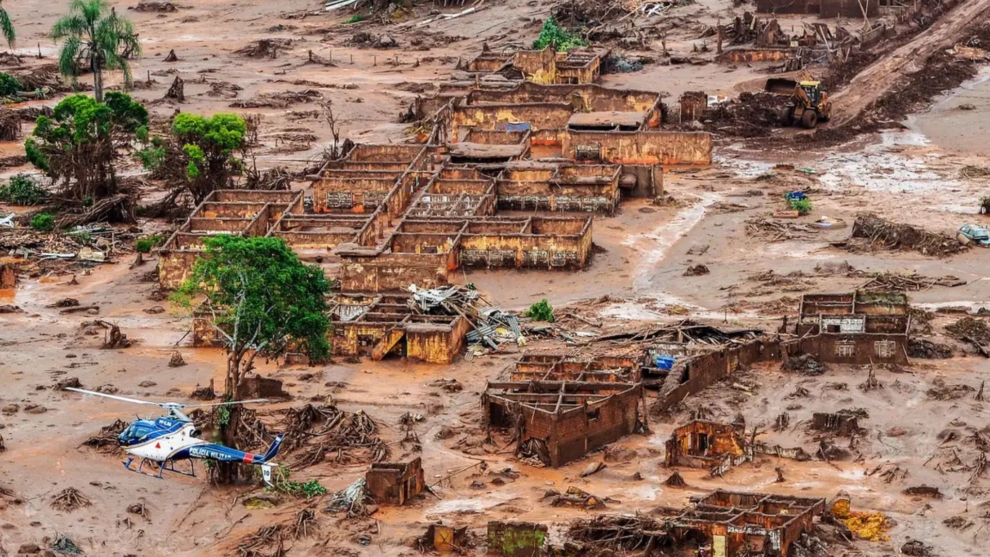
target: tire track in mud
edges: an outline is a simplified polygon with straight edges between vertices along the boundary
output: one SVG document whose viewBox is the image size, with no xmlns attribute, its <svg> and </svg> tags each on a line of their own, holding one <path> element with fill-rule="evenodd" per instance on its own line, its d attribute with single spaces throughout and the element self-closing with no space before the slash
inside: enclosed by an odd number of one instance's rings
<svg viewBox="0 0 990 557">
<path fill-rule="evenodd" d="M 963 2 L 938 19 L 932 26 L 916 35 L 913 39 L 873 63 L 855 77 L 848 86 L 831 97 L 837 113 L 829 124 L 829 128 L 838 128 L 849 123 L 860 115 L 873 103 L 898 86 L 900 79 L 923 69 L 925 60 L 938 50 L 952 46 L 969 27 L 984 20 L 990 7 L 990 0 L 971 0 Z"/>
</svg>

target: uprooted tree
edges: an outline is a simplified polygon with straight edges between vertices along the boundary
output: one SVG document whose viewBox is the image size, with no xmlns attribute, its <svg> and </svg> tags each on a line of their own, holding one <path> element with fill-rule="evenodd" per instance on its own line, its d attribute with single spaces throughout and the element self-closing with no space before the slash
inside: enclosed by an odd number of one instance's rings
<svg viewBox="0 0 990 557">
<path fill-rule="evenodd" d="M 25 143 L 27 159 L 53 181 L 63 197 L 75 201 L 91 203 L 119 193 L 119 183 L 115 167 L 120 151 L 126 148 L 138 137 L 147 132 L 148 113 L 144 107 L 123 93 L 109 92 L 104 103 L 97 102 L 91 97 L 80 94 L 65 98 L 56 106 L 51 117 L 42 115 L 37 118 L 35 130 Z"/>
<path fill-rule="evenodd" d="M 238 401 L 240 388 L 257 357 L 278 358 L 289 350 L 306 352 L 312 361 L 324 360 L 329 354 L 328 332 L 330 327 L 326 298 L 331 286 L 320 268 L 303 264 L 282 239 L 262 237 L 247 238 L 231 236 L 216 236 L 206 240 L 204 256 L 196 261 L 189 279 L 173 294 L 173 301 L 191 310 L 194 302 L 203 301 L 203 307 L 212 314 L 213 324 L 226 350 L 227 358 L 224 401 Z M 240 406 L 222 406 L 223 414 L 217 424 L 224 444 L 235 448 L 243 444 L 238 434 Z M 236 481 L 237 468 L 218 462 L 215 479 L 222 484 Z"/>
<path fill-rule="evenodd" d="M 151 137 L 148 147 L 139 153 L 143 165 L 170 183 L 175 194 L 187 191 L 197 204 L 207 197 L 213 190 L 232 187 L 234 177 L 243 171 L 243 160 L 235 154 L 245 146 L 247 126 L 243 118 L 233 114 L 218 114 L 208 117 L 184 113 L 176 115 L 167 134 Z"/>
</svg>

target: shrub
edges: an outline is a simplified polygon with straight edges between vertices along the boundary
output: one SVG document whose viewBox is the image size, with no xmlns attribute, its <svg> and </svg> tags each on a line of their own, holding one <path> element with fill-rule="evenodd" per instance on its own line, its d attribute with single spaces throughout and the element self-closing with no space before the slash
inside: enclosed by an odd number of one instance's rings
<svg viewBox="0 0 990 557">
<path fill-rule="evenodd" d="M 40 232 L 49 232 L 55 229 L 55 219 L 53 215 L 46 213 L 38 213 L 30 221 L 31 228 Z"/>
<path fill-rule="evenodd" d="M 560 27 L 552 16 L 545 20 L 539 36 L 533 44 L 533 48 L 537 50 L 542 50 L 552 43 L 555 43 L 557 51 L 564 52 L 577 47 L 587 46 L 587 42 L 581 38 L 579 34 L 570 32 Z"/>
<path fill-rule="evenodd" d="M 21 89 L 21 85 L 16 78 L 6 73 L 0 72 L 0 96 L 7 97 L 13 97 L 17 96 Z"/>
<path fill-rule="evenodd" d="M 343 23 L 348 24 L 352 24 L 360 22 L 364 20 L 365 16 L 361 14 L 355 14 Z"/>
<path fill-rule="evenodd" d="M 305 482 L 301 482 L 290 479 L 290 470 L 283 466 L 279 466 L 273 470 L 272 479 L 272 486 L 267 489 L 297 497 L 304 497 L 307 499 L 328 494 L 327 489 L 317 480 L 312 480 Z"/>
<path fill-rule="evenodd" d="M 23 174 L 19 174 L 12 177 L 6 186 L 0 186 L 0 200 L 14 205 L 29 206 L 42 204 L 48 198 L 48 192 L 44 189 L 31 177 Z"/>
<path fill-rule="evenodd" d="M 152 236 L 138 239 L 135 246 L 136 250 L 140 253 L 148 253 L 157 245 L 161 244 L 164 238 L 160 235 L 154 235 Z"/>
<path fill-rule="evenodd" d="M 812 208 L 810 200 L 806 198 L 802 199 L 792 199 L 794 198 L 788 200 L 790 206 L 792 210 L 797 210 L 799 214 L 803 215 L 811 213 Z"/>
<path fill-rule="evenodd" d="M 542 299 L 541 301 L 533 304 L 526 313 L 525 315 L 536 321 L 554 322 L 553 308 L 546 299 Z"/>
</svg>

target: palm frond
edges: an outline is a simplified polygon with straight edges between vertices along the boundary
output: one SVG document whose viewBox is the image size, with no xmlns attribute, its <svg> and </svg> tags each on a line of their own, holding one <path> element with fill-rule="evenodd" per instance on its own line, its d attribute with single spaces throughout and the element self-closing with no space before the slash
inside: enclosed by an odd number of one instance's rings
<svg viewBox="0 0 990 557">
<path fill-rule="evenodd" d="M 50 33 L 53 40 L 58 41 L 70 36 L 83 36 L 87 31 L 87 24 L 84 18 L 77 14 L 72 14 L 61 18 L 54 24 Z"/>
<path fill-rule="evenodd" d="M 59 52 L 58 67 L 61 74 L 71 77 L 74 83 L 79 72 L 77 63 L 82 53 L 82 41 L 77 37 L 68 37 L 63 44 Z"/>
<path fill-rule="evenodd" d="M 16 39 L 15 32 L 12 22 L 6 10 L 0 5 L 0 32 L 6 40 L 8 44 L 11 48 L 14 48 Z"/>
</svg>

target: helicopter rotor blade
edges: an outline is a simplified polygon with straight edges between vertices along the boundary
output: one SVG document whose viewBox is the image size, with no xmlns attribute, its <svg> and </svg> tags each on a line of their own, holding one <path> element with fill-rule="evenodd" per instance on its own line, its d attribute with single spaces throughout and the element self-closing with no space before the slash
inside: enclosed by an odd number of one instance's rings
<svg viewBox="0 0 990 557">
<path fill-rule="evenodd" d="M 162 403 L 158 403 L 154 402 L 135 399 L 87 390 L 71 387 L 67 387 L 66 390 L 112 399 L 126 402 L 144 405 L 152 405 L 162 407 L 164 407 Z"/>
<path fill-rule="evenodd" d="M 233 401 L 214 403 L 180 405 L 181 408 L 195 408 L 210 407 L 230 405 L 238 405 L 270 402 L 269 399 L 250 399 L 252 400 Z"/>
</svg>

